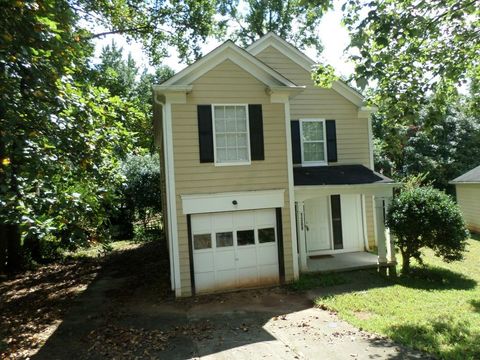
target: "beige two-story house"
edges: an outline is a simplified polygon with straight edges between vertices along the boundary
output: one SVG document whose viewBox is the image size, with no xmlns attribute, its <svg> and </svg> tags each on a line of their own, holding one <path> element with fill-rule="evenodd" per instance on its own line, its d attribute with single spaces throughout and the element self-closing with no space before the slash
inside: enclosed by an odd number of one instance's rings
<svg viewBox="0 0 480 360">
<path fill-rule="evenodd" d="M 154 85 L 154 117 L 156 140 L 161 156 L 163 174 L 164 224 L 168 242 L 172 288 L 177 296 L 283 283 L 294 281 L 303 272 L 388 264 L 394 262 L 391 240 L 384 225 L 384 212 L 392 195 L 393 181 L 373 171 L 372 132 L 370 118 L 373 109 L 365 107 L 362 95 L 339 80 L 329 89 L 317 88 L 310 77 L 314 61 L 271 32 L 244 50 L 229 40 L 160 85 Z M 378 250 L 376 256 L 368 252 L 374 249 Z"/>
</svg>

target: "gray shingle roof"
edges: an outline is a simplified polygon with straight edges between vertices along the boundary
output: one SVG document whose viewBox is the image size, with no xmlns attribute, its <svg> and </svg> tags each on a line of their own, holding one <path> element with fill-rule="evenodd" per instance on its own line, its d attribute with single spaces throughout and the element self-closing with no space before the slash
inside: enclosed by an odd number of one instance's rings
<svg viewBox="0 0 480 360">
<path fill-rule="evenodd" d="M 480 166 L 478 166 L 473 169 L 458 177 L 451 181 L 451 183 L 455 184 L 456 183 L 480 183 Z"/>
<path fill-rule="evenodd" d="M 393 180 L 383 175 L 373 171 L 362 165 L 339 165 L 335 166 L 302 167 L 294 167 L 294 182 L 295 186 L 314 185 L 347 185 L 393 183 L 395 182 Z"/>
</svg>

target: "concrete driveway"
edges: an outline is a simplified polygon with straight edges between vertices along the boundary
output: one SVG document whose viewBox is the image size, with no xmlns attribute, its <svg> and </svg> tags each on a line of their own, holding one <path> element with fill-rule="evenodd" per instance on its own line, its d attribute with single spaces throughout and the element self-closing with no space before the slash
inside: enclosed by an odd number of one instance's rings
<svg viewBox="0 0 480 360">
<path fill-rule="evenodd" d="M 262 289 L 176 300 L 169 296 L 160 295 L 168 284 L 163 267 L 157 267 L 157 258 L 148 248 L 131 257 L 120 257 L 114 267 L 106 267 L 77 299 L 66 316 L 33 359 L 35 359 L 207 359 L 418 359 L 427 357 L 394 344 L 388 340 L 363 332 L 340 320 L 335 314 L 313 307 L 313 298 L 318 294 L 291 292 L 284 288 Z M 149 264 L 148 258 L 154 259 Z"/>
</svg>

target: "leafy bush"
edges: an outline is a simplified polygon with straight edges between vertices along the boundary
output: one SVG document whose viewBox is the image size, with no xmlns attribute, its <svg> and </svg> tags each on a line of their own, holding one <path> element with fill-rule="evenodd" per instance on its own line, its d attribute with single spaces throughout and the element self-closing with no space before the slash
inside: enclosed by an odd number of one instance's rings
<svg viewBox="0 0 480 360">
<path fill-rule="evenodd" d="M 159 158 L 158 154 L 147 155 L 128 155 L 122 166 L 122 172 L 125 177 L 124 189 L 125 201 L 134 214 L 134 219 L 142 222 L 145 227 L 152 216 L 161 212 L 161 182 Z"/>
<path fill-rule="evenodd" d="M 441 257 L 447 262 L 461 260 L 464 252 L 469 234 L 459 208 L 448 195 L 430 186 L 420 187 L 409 187 L 403 189 L 399 195 L 394 199 L 387 215 L 387 223 L 392 233 L 397 238 L 396 243 L 402 255 L 403 263 L 402 269 L 404 273 L 409 272 L 411 257 L 422 263 L 420 248 L 426 247 L 431 248 L 437 257 Z"/>
</svg>

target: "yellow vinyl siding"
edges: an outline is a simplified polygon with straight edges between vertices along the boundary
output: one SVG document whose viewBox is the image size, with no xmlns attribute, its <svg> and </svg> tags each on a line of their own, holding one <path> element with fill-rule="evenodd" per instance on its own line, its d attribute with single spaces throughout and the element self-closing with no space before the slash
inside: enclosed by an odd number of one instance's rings
<svg viewBox="0 0 480 360">
<path fill-rule="evenodd" d="M 175 179 L 180 263 L 181 291 L 183 296 L 191 295 L 191 291 L 187 220 L 182 210 L 181 195 L 191 194 L 276 189 L 285 189 L 285 202 L 282 213 L 285 273 L 287 282 L 293 279 L 293 263 L 289 208 L 285 117 L 283 104 L 272 104 L 265 90 L 265 85 L 230 61 L 226 60 L 192 83 L 193 89 L 187 96 L 187 104 L 172 104 L 172 117 Z M 197 105 L 202 104 L 262 104 L 264 133 L 265 161 L 252 161 L 252 165 L 224 166 L 217 167 L 212 163 L 200 163 L 197 121 Z"/>
<path fill-rule="evenodd" d="M 298 85 L 307 86 L 304 91 L 290 100 L 291 119 L 310 118 L 336 119 L 338 162 L 331 165 L 350 164 L 362 164 L 370 168 L 369 157 L 368 124 L 367 119 L 358 119 L 358 107 L 332 89 L 323 89 L 314 86 L 310 73 L 271 46 L 258 53 L 256 57 Z"/>
<path fill-rule="evenodd" d="M 291 120 L 303 118 L 320 118 L 336 120 L 337 146 L 338 161 L 329 165 L 360 164 L 370 168 L 368 125 L 367 119 L 358 119 L 358 107 L 332 89 L 324 89 L 316 87 L 311 78 L 311 73 L 294 62 L 271 46 L 258 53 L 256 57 L 298 85 L 307 86 L 304 91 L 290 100 Z M 370 246 L 374 246 L 375 242 L 373 203 L 372 198 L 367 196 L 365 207 L 366 212 L 367 234 Z"/>
<path fill-rule="evenodd" d="M 457 201 L 460 207 L 468 227 L 471 231 L 480 233 L 480 184 L 457 184 L 456 189 Z"/>
</svg>

